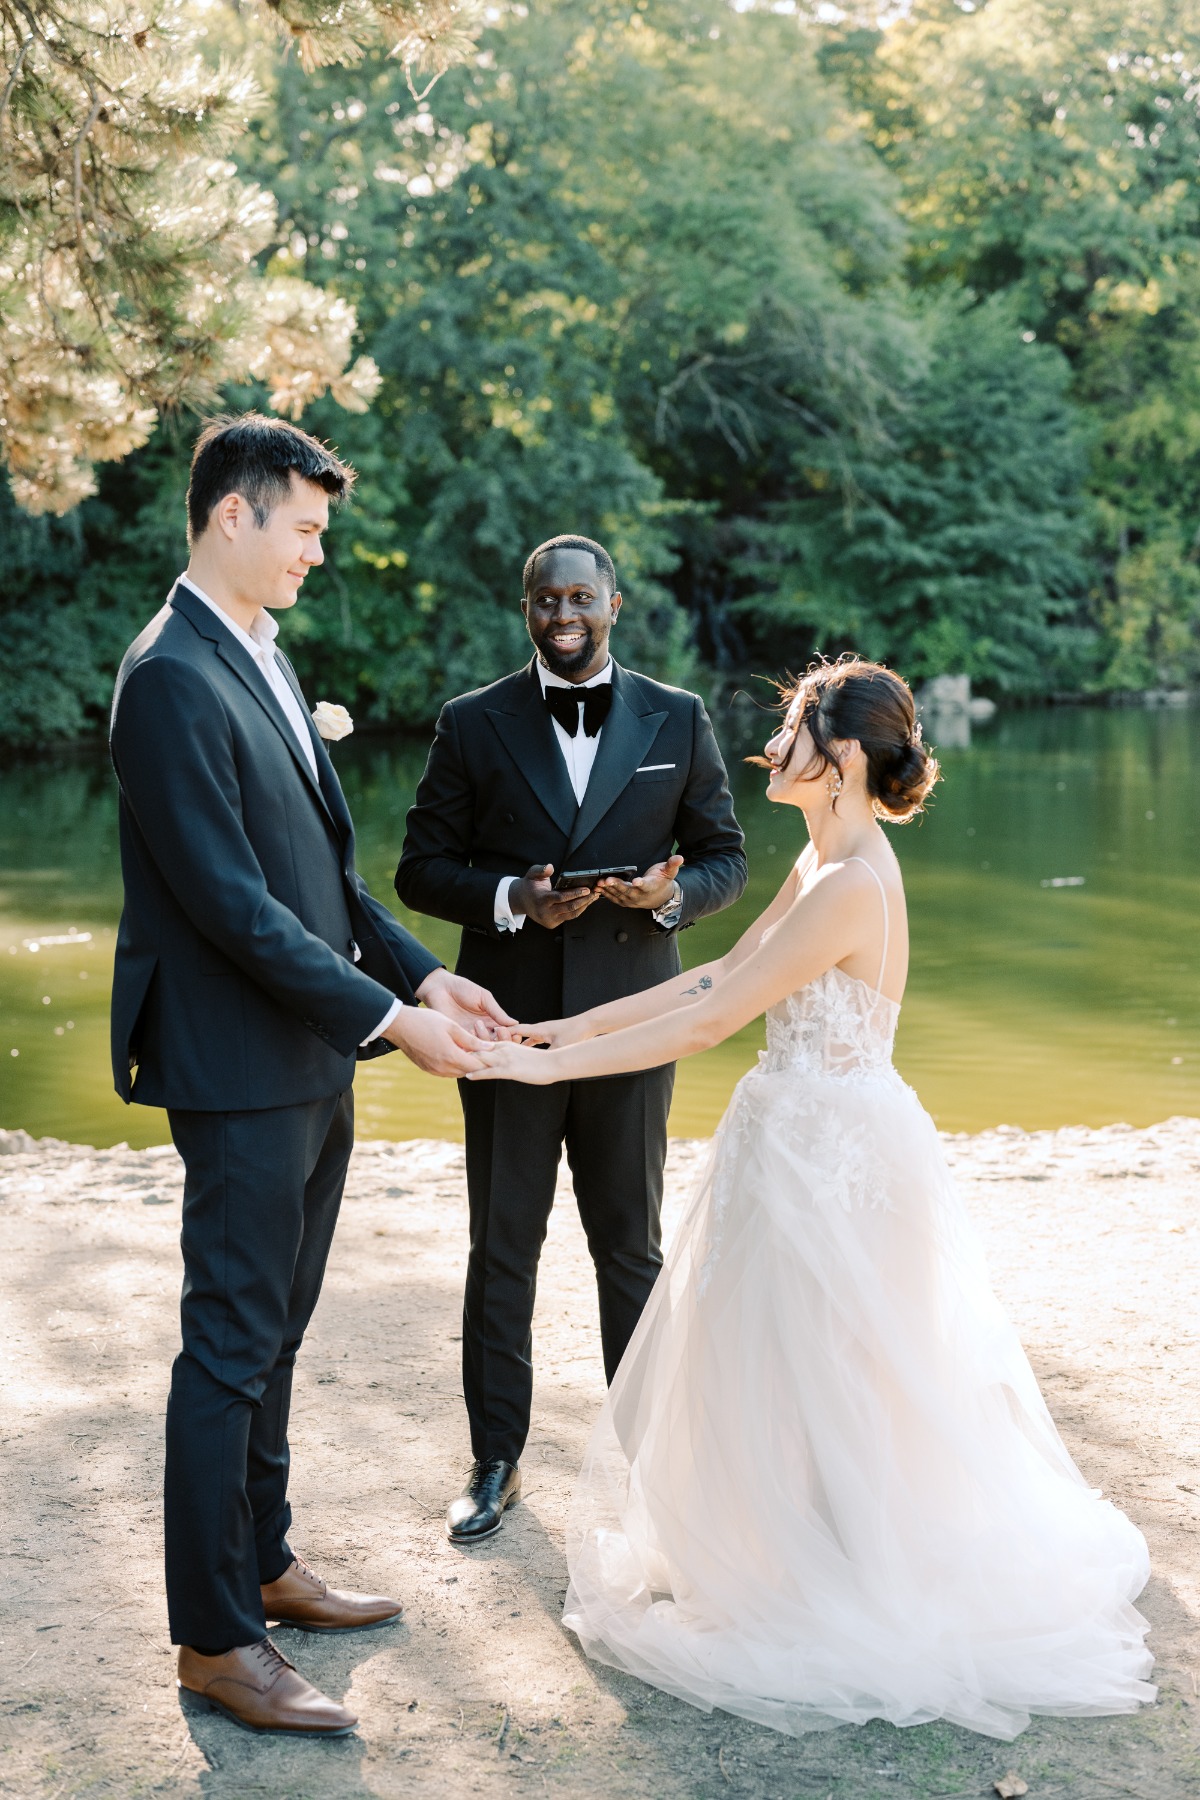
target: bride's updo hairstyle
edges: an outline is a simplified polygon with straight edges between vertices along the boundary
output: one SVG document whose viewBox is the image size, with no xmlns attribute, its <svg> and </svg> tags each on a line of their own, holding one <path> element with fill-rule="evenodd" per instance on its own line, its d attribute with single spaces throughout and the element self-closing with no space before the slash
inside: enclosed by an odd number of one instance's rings
<svg viewBox="0 0 1200 1800">
<path fill-rule="evenodd" d="M 802 677 L 780 684 L 780 705 L 785 714 L 799 700 L 798 724 L 808 725 L 814 752 L 804 776 L 817 779 L 826 768 L 842 773 L 833 745 L 836 740 L 858 740 L 866 759 L 866 789 L 878 817 L 904 823 L 918 815 L 941 773 L 936 758 L 925 748 L 911 690 L 901 677 L 883 666 L 848 654 L 835 663 L 815 662 Z M 794 742 L 782 766 L 786 767 L 796 746 Z"/>
</svg>

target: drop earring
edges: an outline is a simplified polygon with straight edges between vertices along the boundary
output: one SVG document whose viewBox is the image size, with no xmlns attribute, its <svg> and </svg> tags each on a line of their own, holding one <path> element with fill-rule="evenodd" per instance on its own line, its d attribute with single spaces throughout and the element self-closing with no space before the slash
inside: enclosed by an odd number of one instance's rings
<svg viewBox="0 0 1200 1800">
<path fill-rule="evenodd" d="M 830 777 L 827 782 L 827 791 L 832 802 L 836 802 L 836 800 L 842 792 L 843 782 L 840 771 Z"/>
</svg>

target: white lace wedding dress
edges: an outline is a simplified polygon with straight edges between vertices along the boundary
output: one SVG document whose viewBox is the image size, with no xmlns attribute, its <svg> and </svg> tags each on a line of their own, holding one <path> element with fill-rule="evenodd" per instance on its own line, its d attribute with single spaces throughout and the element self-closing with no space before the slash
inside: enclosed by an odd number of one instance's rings
<svg viewBox="0 0 1200 1800">
<path fill-rule="evenodd" d="M 706 1710 L 717 1706 L 792 1734 L 877 1717 L 905 1726 L 942 1718 L 998 1738 L 1013 1738 L 1035 1714 L 1125 1713 L 1154 1698 L 1145 1622 L 1132 1605 L 1149 1575 L 1146 1542 L 1129 1520 L 1086 1485 L 1055 1430 L 1015 1333 L 990 1288 L 979 1245 L 951 1178 L 932 1121 L 891 1064 L 898 1005 L 836 968 L 769 1010 L 766 1053 L 735 1090 L 703 1176 L 598 1420 L 573 1503 L 568 1539 L 570 1582 L 564 1617 L 588 1653 Z"/>
</svg>

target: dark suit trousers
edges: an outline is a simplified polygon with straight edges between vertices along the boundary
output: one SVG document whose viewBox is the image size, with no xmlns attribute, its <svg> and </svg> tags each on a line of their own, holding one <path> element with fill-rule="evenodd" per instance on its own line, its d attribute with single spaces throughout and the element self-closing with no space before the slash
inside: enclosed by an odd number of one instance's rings
<svg viewBox="0 0 1200 1800">
<path fill-rule="evenodd" d="M 173 1366 L 166 1430 L 165 1537 L 168 1604 L 172 1642 L 215 1649 L 258 1642 L 267 1634 L 259 1587 L 279 1576 L 293 1559 L 285 1537 L 292 1518 L 286 1497 L 289 1460 L 287 1429 L 295 1358 L 320 1291 L 353 1141 L 353 1092 L 286 1108 L 222 1113 L 169 1110 L 171 1133 L 184 1161 L 182 1349 Z"/>
<path fill-rule="evenodd" d="M 544 1087 L 505 1082 L 459 1083 L 464 1112 L 470 1220 L 470 1247 L 464 1307 L 463 1348 L 464 1387 L 474 1457 L 518 1461 L 528 1435 L 532 1394 L 532 1326 L 538 1264 L 552 1206 L 560 1155 L 565 1145 L 580 1215 L 596 1271 L 605 1372 L 611 1382 L 662 1264 L 660 1225 L 668 1114 L 674 1079 L 674 1065 L 650 1071 Z"/>
</svg>

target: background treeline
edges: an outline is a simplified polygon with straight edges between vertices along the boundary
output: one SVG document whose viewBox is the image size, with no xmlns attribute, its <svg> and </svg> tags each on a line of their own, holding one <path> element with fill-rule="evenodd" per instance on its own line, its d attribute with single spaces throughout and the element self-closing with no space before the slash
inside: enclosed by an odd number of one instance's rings
<svg viewBox="0 0 1200 1800">
<path fill-rule="evenodd" d="M 360 719 L 425 727 L 445 695 L 493 678 L 526 654 L 517 603 L 524 554 L 551 532 L 582 529 L 610 545 L 627 595 L 617 654 L 651 673 L 715 685 L 851 647 L 893 661 L 911 678 L 965 670 L 984 690 L 1018 697 L 1192 684 L 1200 673 L 1200 15 L 1177 0 L 921 0 L 887 29 L 849 11 L 838 22 L 708 0 L 538 0 L 512 8 L 420 105 L 386 57 L 314 74 L 263 56 L 272 101 L 239 150 L 240 166 L 277 196 L 281 227 L 267 263 L 353 300 L 362 342 L 384 378 L 371 410 L 354 416 L 326 399 L 304 417 L 361 471 L 356 503 L 331 530 L 331 557 L 289 621 L 287 643 L 312 691 L 350 704 Z M 183 564 L 182 501 L 193 418 L 164 422 L 146 448 L 103 471 L 98 495 L 61 519 L 29 517 L 0 493 L 0 732 L 12 743 L 79 735 L 103 723 L 117 657 Z M 245 48 L 241 17 L 209 8 L 209 49 Z"/>
</svg>

